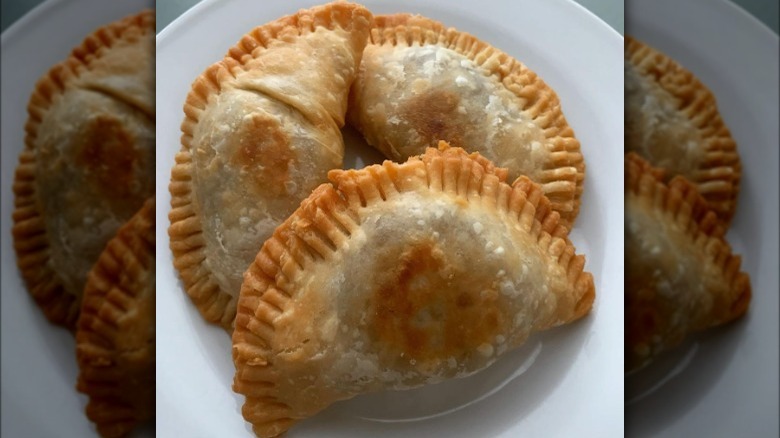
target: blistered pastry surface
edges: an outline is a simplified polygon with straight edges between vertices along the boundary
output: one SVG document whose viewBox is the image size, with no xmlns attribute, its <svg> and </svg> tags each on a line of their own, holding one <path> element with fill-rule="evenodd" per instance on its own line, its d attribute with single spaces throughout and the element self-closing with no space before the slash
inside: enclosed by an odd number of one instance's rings
<svg viewBox="0 0 780 438">
<path fill-rule="evenodd" d="M 368 45 L 362 66 L 360 110 L 370 126 L 376 127 L 365 131 L 370 143 L 378 146 L 390 159 L 401 160 L 419 153 L 445 139 L 454 146 L 461 146 L 480 153 L 500 167 L 509 168 L 511 176 L 525 175 L 538 181 L 550 156 L 544 131 L 522 108 L 523 102 L 501 84 L 497 76 L 492 75 L 465 56 L 445 47 L 435 45 L 393 46 Z"/>
<path fill-rule="evenodd" d="M 324 182 L 330 169 L 341 167 L 344 145 L 339 129 L 344 123 L 348 92 L 357 70 L 370 26 L 371 14 L 362 6 L 345 3 L 334 3 L 308 9 L 252 29 L 218 61 L 196 79 L 184 105 L 185 119 L 182 125 L 182 146 L 171 180 L 172 205 L 170 234 L 175 263 L 188 292 L 205 318 L 231 330 L 235 313 L 236 300 L 245 271 L 261 246 L 274 230 L 318 184 Z"/>
<path fill-rule="evenodd" d="M 697 191 L 696 187 L 681 176 L 674 177 L 668 184 L 663 182 L 663 172 L 653 167 L 635 153 L 629 153 L 626 158 L 625 238 L 626 276 L 625 302 L 626 324 L 626 370 L 631 371 L 643 367 L 660 354 L 680 344 L 684 338 L 696 332 L 725 323 L 741 316 L 746 312 L 751 298 L 751 287 L 748 275 L 740 271 L 741 257 L 732 253 L 730 247 L 723 237 L 725 232 L 715 213 Z"/>
<path fill-rule="evenodd" d="M 360 213 L 361 226 L 333 262 L 312 266 L 313 270 L 300 275 L 297 302 L 306 303 L 276 320 L 277 342 L 273 346 L 279 367 L 291 367 L 291 378 L 296 375 L 296 360 L 311 354 L 331 363 L 318 378 L 326 380 L 328 386 L 353 391 L 408 388 L 470 374 L 487 366 L 511 347 L 521 344 L 535 327 L 546 325 L 557 307 L 566 305 L 557 301 L 568 287 L 564 269 L 553 264 L 529 235 L 510 229 L 496 217 L 433 196 L 411 192 Z M 314 370 L 310 362 L 302 361 L 300 379 L 311 378 Z M 301 344 L 306 352 L 284 353 Z M 309 321 L 308 328 L 300 326 L 301 319 Z"/>
<path fill-rule="evenodd" d="M 138 424 L 154 416 L 155 380 L 155 233 L 154 224 L 155 200 L 147 200 L 141 210 L 119 229 L 116 236 L 110 240 L 89 274 L 76 333 L 76 353 L 80 371 L 76 389 L 90 397 L 86 409 L 87 416 L 95 423 L 102 437 L 123 437 Z"/>
<path fill-rule="evenodd" d="M 669 175 L 682 175 L 693 180 L 705 157 L 706 146 L 699 130 L 687 116 L 680 111 L 677 99 L 667 92 L 651 79 L 639 73 L 631 63 L 626 62 L 624 70 L 625 74 L 625 136 L 626 151 L 634 151 L 647 159 L 656 166 L 665 169 Z"/>
<path fill-rule="evenodd" d="M 101 93 L 77 88 L 66 92 L 55 101 L 40 123 L 36 145 L 36 183 L 37 193 L 49 238 L 51 267 L 60 275 L 68 290 L 80 296 L 88 272 L 106 243 L 123 223 L 139 209 L 143 202 L 154 190 L 155 135 L 154 122 L 138 110 Z"/>
<path fill-rule="evenodd" d="M 326 176 L 328 170 L 340 166 L 343 144 L 338 129 L 320 131 L 297 110 L 264 95 L 232 87 L 218 95 L 203 113 L 194 131 L 191 153 L 194 166 L 192 183 L 204 231 L 206 258 L 203 262 L 225 293 L 237 296 L 242 280 L 242 275 L 262 244 L 273 231 Z"/>
<path fill-rule="evenodd" d="M 106 243 L 154 191 L 155 130 L 153 46 L 154 12 L 147 10 L 97 29 L 87 37 L 63 62 L 54 66 L 38 80 L 29 102 L 25 144 L 14 180 L 15 206 L 13 235 L 18 264 L 30 293 L 52 322 L 73 328 L 78 314 L 79 304 L 87 274 Z"/>
<path fill-rule="evenodd" d="M 741 164 L 736 144 L 719 112 L 715 97 L 706 86 L 692 73 L 664 54 L 630 37 L 626 37 L 624 70 L 626 99 L 625 128 L 626 151 L 637 153 L 653 165 L 665 169 L 666 180 L 678 175 L 691 182 L 724 224 L 728 225 L 735 213 L 741 178 Z"/>
<path fill-rule="evenodd" d="M 297 420 L 314 414 L 336 401 L 379 389 L 407 389 L 473 373 L 491 364 L 499 355 L 524 342 L 530 333 L 574 321 L 589 312 L 595 295 L 592 275 L 583 271 L 584 261 L 565 236 L 567 232 L 539 186 L 522 176 L 511 186 L 505 183 L 506 173 L 477 154 L 470 154 L 441 142 L 438 150 L 433 149 L 400 165 L 389 161 L 360 170 L 330 171 L 331 184 L 320 185 L 265 243 L 244 276 L 233 338 L 233 355 L 237 370 L 233 388 L 247 397 L 242 413 L 260 436 L 275 436 Z"/>
</svg>

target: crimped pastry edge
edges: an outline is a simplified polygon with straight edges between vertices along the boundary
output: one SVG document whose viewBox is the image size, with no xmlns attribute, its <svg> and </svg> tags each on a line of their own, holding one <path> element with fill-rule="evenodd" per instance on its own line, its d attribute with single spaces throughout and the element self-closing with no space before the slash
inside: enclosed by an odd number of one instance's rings
<svg viewBox="0 0 780 438">
<path fill-rule="evenodd" d="M 283 35 L 287 38 L 307 34 L 322 26 L 328 29 L 352 29 L 356 18 L 367 18 L 368 10 L 359 5 L 343 2 L 336 2 L 303 10 L 256 27 L 243 36 L 227 53 L 224 58 L 208 67 L 193 83 L 184 105 L 185 118 L 182 124 L 181 149 L 176 155 L 169 186 L 171 197 L 170 225 L 168 231 L 170 238 L 170 247 L 174 256 L 174 264 L 182 281 L 185 290 L 202 315 L 208 322 L 221 325 L 228 333 L 232 332 L 235 317 L 234 304 L 236 298 L 222 290 L 209 271 L 200 263 L 206 258 L 202 227 L 198 217 L 198 208 L 193 199 L 192 181 L 193 177 L 193 161 L 191 152 L 193 135 L 201 114 L 214 96 L 221 92 L 223 83 L 231 81 L 270 43 Z"/>
<path fill-rule="evenodd" d="M 735 215 L 741 180 L 741 163 L 736 144 L 718 111 L 715 96 L 696 76 L 672 59 L 657 50 L 630 36 L 625 37 L 625 57 L 638 72 L 655 83 L 679 102 L 679 110 L 696 126 L 705 142 L 704 157 L 695 177 L 689 178 L 690 182 L 696 185 L 702 196 L 716 213 L 727 228 Z"/>
<path fill-rule="evenodd" d="M 37 197 L 35 182 L 36 165 L 35 146 L 41 121 L 55 99 L 74 81 L 90 68 L 91 63 L 119 41 L 133 41 L 145 34 L 154 32 L 155 15 L 153 10 L 145 10 L 139 13 L 101 27 L 86 37 L 82 43 L 73 50 L 67 59 L 51 68 L 36 84 L 28 104 L 28 119 L 25 125 L 25 147 L 20 156 L 14 179 L 13 190 L 15 194 L 12 232 L 17 260 L 17 265 L 31 295 L 51 323 L 75 330 L 80 305 L 78 297 L 66 291 L 61 279 L 48 264 L 50 248 L 44 222 L 44 215 Z"/>
<path fill-rule="evenodd" d="M 625 184 L 626 196 L 633 196 L 638 198 L 644 203 L 661 212 L 664 216 L 678 224 L 679 229 L 684 230 L 697 251 L 707 256 L 724 274 L 724 279 L 731 290 L 732 304 L 727 315 L 721 320 L 713 321 L 708 327 L 718 326 L 738 318 L 745 314 L 750 304 L 752 292 L 749 276 L 744 272 L 740 271 L 741 257 L 732 253 L 731 247 L 725 239 L 726 229 L 708 203 L 699 193 L 696 186 L 681 176 L 676 176 L 665 184 L 663 170 L 654 167 L 635 152 L 629 152 L 625 158 Z M 632 369 L 637 369 L 647 364 L 652 358 L 647 358 L 646 362 Z"/>
<path fill-rule="evenodd" d="M 139 412 L 126 398 L 127 379 L 139 377 L 117 367 L 113 360 L 118 356 L 132 357 L 140 361 L 148 375 L 144 383 L 151 384 L 152 388 L 144 388 L 154 395 L 154 366 L 155 348 L 154 339 L 142 347 L 128 351 L 119 350 L 114 340 L 130 335 L 138 318 L 148 318 L 154 325 L 155 315 L 143 315 L 128 313 L 138 301 L 151 301 L 154 309 L 155 286 L 153 277 L 155 269 L 155 197 L 146 201 L 141 209 L 119 229 L 115 237 L 109 242 L 89 274 L 77 326 L 76 339 L 76 355 L 80 370 L 76 389 L 90 397 L 85 412 L 103 437 L 123 437 L 138 424 L 154 416 L 153 400 L 149 410 Z M 137 281 L 151 277 L 152 283 L 142 285 Z"/>
<path fill-rule="evenodd" d="M 545 170 L 545 175 L 541 181 L 534 181 L 543 187 L 545 193 L 561 216 L 561 222 L 571 230 L 579 213 L 586 169 L 579 141 L 562 113 L 559 97 L 542 79 L 521 62 L 470 34 L 447 27 L 441 23 L 423 16 L 403 13 L 390 15 L 375 15 L 375 27 L 371 30 L 370 43 L 374 45 L 407 46 L 430 44 L 442 46 L 470 59 L 479 67 L 487 72 L 487 76 L 494 75 L 512 93 L 527 104 L 523 111 L 531 116 L 542 128 L 552 147 L 550 151 L 551 160 Z M 354 115 L 350 122 L 362 132 L 362 123 Z M 574 169 L 573 175 L 568 169 Z"/>
<path fill-rule="evenodd" d="M 428 184 L 427 189 L 445 192 L 471 202 L 480 202 L 504 213 L 505 220 L 517 220 L 527 232 L 536 237 L 540 247 L 554 258 L 567 271 L 567 279 L 579 298 L 577 307 L 565 324 L 588 314 L 596 295 L 592 275 L 584 271 L 585 256 L 577 255 L 567 236 L 567 228 L 559 224 L 559 216 L 538 185 L 524 177 L 518 178 L 511 186 L 505 183 L 506 170 L 493 167 L 490 162 L 476 153 L 468 154 L 460 148 L 451 148 L 444 142 L 440 142 L 439 150 L 430 148 L 420 157 L 412 157 L 402 165 L 388 161 L 359 170 L 332 170 L 329 175 L 331 182 L 320 185 L 283 224 L 279 226 L 262 248 L 244 276 L 233 335 L 233 358 L 237 368 L 233 389 L 247 398 L 241 411 L 258 436 L 270 437 L 282 434 L 299 420 L 290 407 L 274 396 L 275 374 L 265 350 L 274 334 L 274 319 L 282 313 L 286 304 L 294 294 L 293 280 L 311 263 L 330 259 L 360 226 L 357 211 L 405 192 L 417 190 L 415 179 L 424 174 Z"/>
</svg>

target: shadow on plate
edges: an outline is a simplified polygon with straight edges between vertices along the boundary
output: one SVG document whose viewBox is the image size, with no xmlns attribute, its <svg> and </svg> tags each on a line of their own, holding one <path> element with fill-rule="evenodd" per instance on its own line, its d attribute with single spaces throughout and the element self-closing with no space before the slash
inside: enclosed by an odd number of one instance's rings
<svg viewBox="0 0 780 438">
<path fill-rule="evenodd" d="M 675 422 L 679 421 L 703 399 L 716 384 L 734 356 L 747 324 L 748 313 L 744 318 L 731 324 L 713 329 L 692 338 L 684 344 L 673 350 L 668 352 L 645 368 L 633 373 L 626 375 L 625 385 L 626 403 L 626 436 L 635 437 L 645 437 L 656 436 Z"/>
</svg>

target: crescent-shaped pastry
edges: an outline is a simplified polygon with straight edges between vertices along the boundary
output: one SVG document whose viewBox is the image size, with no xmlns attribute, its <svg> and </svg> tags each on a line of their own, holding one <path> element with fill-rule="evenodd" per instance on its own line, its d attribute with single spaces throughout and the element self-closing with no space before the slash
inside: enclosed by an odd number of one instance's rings
<svg viewBox="0 0 780 438">
<path fill-rule="evenodd" d="M 86 409 L 87 416 L 96 424 L 101 437 L 123 437 L 138 424 L 152 418 L 155 411 L 155 200 L 151 197 L 137 214 L 118 230 L 117 234 L 108 244 L 88 276 L 76 331 L 77 357 L 80 370 L 77 389 L 90 397 Z"/>
<path fill-rule="evenodd" d="M 329 169 L 341 167 L 344 147 L 340 129 L 344 122 L 349 88 L 354 79 L 372 20 L 371 14 L 362 6 L 339 2 L 304 10 L 256 28 L 244 36 L 221 61 L 208 68 L 193 84 L 184 106 L 186 117 L 182 125 L 182 147 L 171 176 L 170 248 L 185 288 L 205 319 L 232 331 L 236 302 L 244 272 L 265 240 L 314 188 L 325 180 Z"/>
<path fill-rule="evenodd" d="M 576 254 L 551 206 L 538 186 L 523 176 L 511 186 L 504 182 L 506 171 L 494 168 L 486 159 L 442 144 L 441 150 L 433 149 L 400 165 L 389 161 L 360 170 L 334 170 L 328 174 L 332 184 L 323 184 L 273 233 L 244 276 L 233 338 L 233 355 L 236 367 L 234 390 L 247 396 L 242 413 L 260 437 L 280 435 L 297 421 L 315 414 L 332 403 L 364 392 L 388 389 L 406 389 L 472 374 L 490 365 L 503 353 L 523 343 L 532 332 L 571 322 L 589 313 L 594 297 L 593 277 L 583 271 L 584 257 Z"/>
<path fill-rule="evenodd" d="M 517 60 L 470 35 L 417 15 L 398 14 L 375 17 L 376 27 L 372 29 L 370 43 L 365 50 L 359 73 L 351 92 L 348 119 L 365 137 L 367 142 L 395 161 L 402 161 L 411 156 L 423 153 L 426 147 L 435 147 L 440 139 L 480 154 L 509 171 L 510 181 L 523 174 L 540 185 L 560 215 L 562 224 L 571 228 L 579 211 L 585 168 L 579 142 L 564 117 L 558 97 L 537 75 Z"/>
<path fill-rule="evenodd" d="M 732 254 L 730 247 L 723 237 L 725 230 L 714 213 L 692 185 L 681 176 L 675 177 L 667 184 L 663 182 L 662 171 L 653 168 L 635 153 L 628 153 L 625 163 L 626 192 L 625 205 L 625 336 L 626 371 L 642 368 L 660 353 L 677 345 L 689 334 L 728 322 L 744 314 L 750 302 L 751 292 L 749 277 L 740 270 L 741 257 Z"/>
<path fill-rule="evenodd" d="M 74 329 L 87 274 L 108 241 L 154 192 L 155 178 L 154 11 L 146 11 L 98 29 L 73 51 L 68 59 L 53 68 L 39 80 L 29 101 L 25 143 L 14 181 L 15 204 L 13 234 L 18 266 L 30 293 L 50 321 Z"/>
<path fill-rule="evenodd" d="M 741 176 L 741 165 L 736 146 L 718 111 L 715 97 L 694 75 L 668 57 L 630 37 L 625 38 L 625 150 L 636 152 L 654 166 L 664 169 L 667 179 L 680 174 L 692 183 L 724 224 L 728 225 L 735 211 Z"/>
</svg>

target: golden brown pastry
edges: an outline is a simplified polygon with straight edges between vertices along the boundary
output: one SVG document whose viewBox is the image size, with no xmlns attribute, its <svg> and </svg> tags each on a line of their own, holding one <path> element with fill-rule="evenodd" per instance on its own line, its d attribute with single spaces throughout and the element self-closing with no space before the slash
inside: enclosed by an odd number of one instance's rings
<svg viewBox="0 0 780 438">
<path fill-rule="evenodd" d="M 87 274 L 110 238 L 141 206 L 154 191 L 155 137 L 154 88 L 154 11 L 146 11 L 98 29 L 73 51 L 68 59 L 52 68 L 37 84 L 29 102 L 25 144 L 14 180 L 15 204 L 13 234 L 18 266 L 31 294 L 51 322 L 74 329 Z"/>
<path fill-rule="evenodd" d="M 630 37 L 625 38 L 625 150 L 635 152 L 647 160 L 654 166 L 665 169 L 667 179 L 679 174 L 694 184 L 699 192 L 724 224 L 728 226 L 735 211 L 741 176 L 741 166 L 735 143 L 719 114 L 715 98 L 707 88 L 694 75 L 666 56 Z"/>
<path fill-rule="evenodd" d="M 233 389 L 247 397 L 242 412 L 260 437 L 278 436 L 299 420 L 315 414 L 332 403 L 365 392 L 389 389 L 406 389 L 474 373 L 493 363 L 499 355 L 523 343 L 531 333 L 576 320 L 589 312 L 594 298 L 593 276 L 583 271 L 584 257 L 576 254 L 551 206 L 538 186 L 523 176 L 511 186 L 505 183 L 506 169 L 497 169 L 483 157 L 441 144 L 441 150 L 433 149 L 400 165 L 389 161 L 360 170 L 330 171 L 330 184 L 322 184 L 268 239 L 244 276 L 233 338 L 233 356 L 237 370 Z"/>
<path fill-rule="evenodd" d="M 732 320 L 744 314 L 750 302 L 751 292 L 749 277 L 740 270 L 740 257 L 731 253 L 731 248 L 723 237 L 725 231 L 714 213 L 692 185 L 680 176 L 675 177 L 667 184 L 663 182 L 663 174 L 634 153 L 628 153 L 625 163 L 625 261 L 625 338 L 626 370 L 630 371 L 643 367 L 660 353 L 679 344 L 685 336 Z"/>
<path fill-rule="evenodd" d="M 136 214 L 124 225 L 107 245 L 90 272 L 86 285 L 76 332 L 77 356 L 80 371 L 77 389 L 90 397 L 86 412 L 103 437 L 123 437 L 138 424 L 153 417 L 155 411 L 155 200 L 151 197 Z"/>
<path fill-rule="evenodd" d="M 334 3 L 302 11 L 256 28 L 244 36 L 223 60 L 209 67 L 194 83 L 184 106 L 186 117 L 182 126 L 182 150 L 177 154 L 171 180 L 170 243 L 174 260 L 187 292 L 205 318 L 231 330 L 243 273 L 264 241 L 315 187 L 324 181 L 329 170 L 341 166 L 344 146 L 339 128 L 343 126 L 349 87 L 354 79 L 372 19 L 371 14 L 362 6 L 344 3 Z"/>
<path fill-rule="evenodd" d="M 348 119 L 365 137 L 367 142 L 393 160 L 402 161 L 411 156 L 423 153 L 426 147 L 435 147 L 440 139 L 479 153 L 501 167 L 508 168 L 510 180 L 524 174 L 542 186 L 544 192 L 560 215 L 562 224 L 571 228 L 579 211 L 585 168 L 578 141 L 563 115 L 558 97 L 537 75 L 515 59 L 472 36 L 418 15 L 399 14 L 375 17 L 376 26 L 371 32 L 371 42 L 365 49 L 359 73 L 351 92 Z"/>
</svg>

